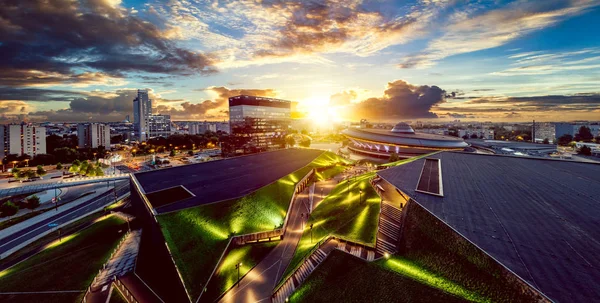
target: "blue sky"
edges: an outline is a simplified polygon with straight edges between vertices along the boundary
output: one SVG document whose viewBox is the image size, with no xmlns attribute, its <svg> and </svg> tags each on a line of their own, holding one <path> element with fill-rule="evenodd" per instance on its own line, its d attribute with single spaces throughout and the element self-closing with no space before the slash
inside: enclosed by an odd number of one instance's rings
<svg viewBox="0 0 600 303">
<path fill-rule="evenodd" d="M 11 122 L 22 120 L 114 121 L 123 119 L 131 110 L 131 100 L 137 88 L 152 88 L 156 111 L 172 115 L 175 120 L 212 120 L 227 119 L 226 99 L 234 94 L 249 93 L 298 101 L 300 111 L 317 120 L 355 120 L 363 118 L 380 121 L 431 119 L 435 121 L 455 120 L 503 121 L 599 119 L 600 115 L 600 15 L 600 2 L 591 0 L 452 1 L 448 0 L 390 1 L 349 0 L 307 1 L 221 1 L 173 0 L 169 1 L 109 0 L 56 1 L 54 8 L 39 0 L 0 8 L 0 50 L 3 59 L 0 76 L 0 120 Z M 32 10 L 34 16 L 10 12 Z M 64 20 L 59 25 L 46 20 Z"/>
</svg>

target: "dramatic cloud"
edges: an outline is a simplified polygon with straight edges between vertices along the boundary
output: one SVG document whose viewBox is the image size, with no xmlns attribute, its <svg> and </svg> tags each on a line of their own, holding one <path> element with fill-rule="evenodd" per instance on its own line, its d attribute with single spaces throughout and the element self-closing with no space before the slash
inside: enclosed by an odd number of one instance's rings
<svg viewBox="0 0 600 303">
<path fill-rule="evenodd" d="M 329 105 L 332 106 L 343 106 L 348 105 L 357 98 L 357 92 L 353 90 L 348 90 L 350 91 L 346 91 L 332 95 L 330 98 Z"/>
<path fill-rule="evenodd" d="M 512 2 L 505 7 L 481 13 L 477 10 L 478 4 L 473 4 L 472 9 L 466 8 L 450 18 L 449 24 L 445 27 L 443 36 L 430 42 L 427 48 L 423 51 L 408 57 L 398 66 L 402 68 L 419 68 L 430 67 L 443 58 L 459 54 L 497 47 L 540 29 L 546 28 L 575 15 L 580 14 L 595 6 L 600 5 L 597 0 L 548 0 L 542 1 L 530 0 Z"/>
<path fill-rule="evenodd" d="M 0 85 L 19 86 L 48 85 L 60 83 L 85 85 L 96 84 L 120 84 L 117 79 L 130 72 L 166 73 L 184 75 L 213 73 L 212 60 L 205 55 L 179 47 L 171 40 L 172 29 L 168 27 L 160 28 L 156 25 L 138 18 L 119 6 L 117 1 L 85 0 L 81 1 L 61 0 L 46 1 L 42 0 L 7 0 L 0 7 Z"/>
<path fill-rule="evenodd" d="M 376 120 L 393 120 L 419 118 L 437 118 L 437 115 L 431 111 L 432 107 L 444 102 L 446 98 L 446 92 L 437 86 L 430 86 L 424 85 L 420 86 L 412 85 L 402 80 L 397 80 L 388 84 L 383 97 L 377 98 L 370 98 L 362 102 L 357 104 L 352 109 L 354 118 L 364 118 Z"/>
</svg>

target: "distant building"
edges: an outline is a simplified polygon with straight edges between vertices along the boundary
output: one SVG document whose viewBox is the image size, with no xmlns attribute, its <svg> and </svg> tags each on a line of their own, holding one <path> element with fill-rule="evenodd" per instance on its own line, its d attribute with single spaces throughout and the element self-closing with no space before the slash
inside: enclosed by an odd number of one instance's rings
<svg viewBox="0 0 600 303">
<path fill-rule="evenodd" d="M 199 122 L 201 123 L 189 123 L 188 126 L 188 134 L 193 135 L 198 135 L 206 133 L 208 131 L 216 132 L 217 130 L 217 125 L 213 123 L 203 122 L 205 123 Z"/>
<path fill-rule="evenodd" d="M 106 149 L 110 149 L 110 128 L 108 125 L 96 123 L 90 123 L 88 124 L 78 124 L 77 127 L 78 147 L 83 148 L 97 148 L 101 146 L 105 147 Z"/>
<path fill-rule="evenodd" d="M 459 137 L 463 137 L 466 136 L 470 138 L 474 133 L 478 138 L 480 138 L 492 140 L 494 139 L 494 130 L 490 129 L 460 129 L 458 132 Z"/>
<path fill-rule="evenodd" d="M 574 137 L 579 131 L 579 129 L 583 126 L 590 128 L 591 133 L 595 136 L 600 136 L 600 125 L 597 123 L 555 123 L 555 135 L 556 139 L 557 139 L 564 135 L 570 135 Z"/>
<path fill-rule="evenodd" d="M 291 102 L 289 101 L 262 97 L 241 95 L 229 98 L 230 126 L 230 134 L 238 139 L 236 148 L 249 147 L 253 147 L 262 150 L 281 148 L 285 146 L 285 138 L 290 127 L 291 119 Z"/>
<path fill-rule="evenodd" d="M 134 134 L 137 139 L 141 141 L 146 141 L 148 136 L 148 126 L 150 117 L 152 114 L 152 101 L 149 97 L 148 90 L 138 90 L 137 97 L 133 100 L 134 120 L 133 122 L 134 126 Z"/>
<path fill-rule="evenodd" d="M 148 122 L 148 138 L 163 137 L 167 137 L 171 135 L 171 119 L 170 115 L 150 115 Z"/>
<path fill-rule="evenodd" d="M 37 155 L 46 153 L 46 128 L 24 123 L 22 124 L 0 125 L 0 142 L 1 146 L 0 153 L 1 158 L 9 154 L 15 154 L 19 156 L 26 154 L 33 158 Z"/>
</svg>

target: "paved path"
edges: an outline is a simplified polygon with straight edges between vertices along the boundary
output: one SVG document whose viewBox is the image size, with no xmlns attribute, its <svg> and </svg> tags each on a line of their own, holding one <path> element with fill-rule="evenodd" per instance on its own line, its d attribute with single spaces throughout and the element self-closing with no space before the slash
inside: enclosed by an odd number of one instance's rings
<svg viewBox="0 0 600 303">
<path fill-rule="evenodd" d="M 242 278 L 238 286 L 235 286 L 222 297 L 220 302 L 234 303 L 245 302 L 260 302 L 258 301 L 270 302 L 272 292 L 277 283 L 281 278 L 293 256 L 297 245 L 302 234 L 302 222 L 301 213 L 307 213 L 308 209 L 308 195 L 309 187 L 307 187 L 304 192 L 298 195 L 289 214 L 290 218 L 287 225 L 284 238 L 263 260 Z"/>
<path fill-rule="evenodd" d="M 106 302 L 110 295 L 111 288 L 110 287 L 115 277 L 119 278 L 133 272 L 136 258 L 139 250 L 139 245 L 141 237 L 141 230 L 136 230 L 127 234 L 99 274 L 95 277 L 90 289 L 85 298 L 86 303 Z"/>
<path fill-rule="evenodd" d="M 19 246 L 23 243 L 35 238 L 44 233 L 55 229 L 55 227 L 49 227 L 48 224 L 53 223 L 60 225 L 70 221 L 94 210 L 101 208 L 115 201 L 114 191 L 110 190 L 91 199 L 86 202 L 70 208 L 66 211 L 58 214 L 53 215 L 36 223 L 11 234 L 0 239 L 0 255 L 4 256 L 6 254 Z M 125 194 L 129 191 L 129 186 L 127 182 L 125 184 L 117 186 L 117 195 L 121 196 Z M 49 214 L 53 214 L 50 210 Z"/>
</svg>

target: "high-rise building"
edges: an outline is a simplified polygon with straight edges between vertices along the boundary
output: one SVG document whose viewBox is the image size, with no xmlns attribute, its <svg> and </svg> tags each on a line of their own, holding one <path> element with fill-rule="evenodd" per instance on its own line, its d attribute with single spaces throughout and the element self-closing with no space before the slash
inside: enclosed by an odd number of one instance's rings
<svg viewBox="0 0 600 303">
<path fill-rule="evenodd" d="M 98 148 L 99 146 L 103 146 L 107 149 L 111 148 L 110 147 L 110 127 L 107 125 L 96 123 L 92 123 L 88 124 L 77 124 L 78 147 L 83 148 Z"/>
<path fill-rule="evenodd" d="M 134 119 L 133 123 L 134 125 L 134 133 L 138 140 L 143 141 L 147 140 L 148 136 L 148 126 L 150 117 L 152 114 L 152 101 L 149 97 L 148 90 L 144 89 L 145 90 L 138 90 L 137 96 L 133 101 Z"/>
<path fill-rule="evenodd" d="M 171 119 L 170 115 L 150 115 L 148 122 L 148 138 L 163 137 L 167 137 L 171 135 Z"/>
<path fill-rule="evenodd" d="M 0 142 L 1 146 L 0 153 L 1 158 L 9 154 L 15 154 L 20 156 L 25 154 L 34 157 L 37 155 L 46 153 L 46 127 L 39 127 L 32 124 L 24 124 L 0 125 Z"/>
<path fill-rule="evenodd" d="M 280 148 L 285 146 L 285 137 L 288 133 L 291 121 L 291 101 L 261 97 L 241 95 L 229 98 L 230 126 L 230 134 L 236 138 L 236 149 L 245 148 L 254 148 L 258 150 L 264 150 Z"/>
</svg>

